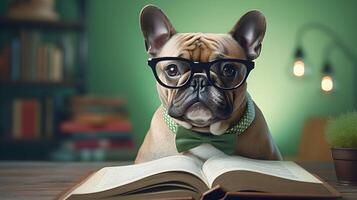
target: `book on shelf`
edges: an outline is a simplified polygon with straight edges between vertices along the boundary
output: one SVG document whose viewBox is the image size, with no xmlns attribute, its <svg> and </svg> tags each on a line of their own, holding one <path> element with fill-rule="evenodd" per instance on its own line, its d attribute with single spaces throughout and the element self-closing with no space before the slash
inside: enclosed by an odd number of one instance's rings
<svg viewBox="0 0 357 200">
<path fill-rule="evenodd" d="M 16 139 L 34 139 L 38 138 L 38 135 L 40 131 L 40 107 L 38 101 L 34 99 L 15 99 L 13 102 L 13 125 L 12 130 L 13 138 Z"/>
<path fill-rule="evenodd" d="M 125 133 L 107 132 L 102 131 L 98 132 L 90 132 L 92 133 L 84 132 L 76 132 L 69 134 L 69 137 L 65 137 L 71 140 L 84 140 L 101 139 L 105 139 L 124 140 L 131 140 L 132 138 L 132 134 L 131 132 Z"/>
<path fill-rule="evenodd" d="M 55 131 L 55 111 L 53 99 L 49 97 L 43 98 L 14 98 L 11 102 L 3 104 L 3 108 L 8 107 L 3 113 L 4 118 L 3 119 L 7 125 L 3 125 L 2 132 L 4 132 L 3 137 L 8 139 L 21 140 L 29 140 L 48 139 L 52 138 Z"/>
<path fill-rule="evenodd" d="M 0 119 L 0 140 L 2 139 L 9 138 L 11 137 L 12 121 L 12 101 L 4 99 L 3 98 L 2 103 L 0 109 L 0 114 L 1 112 Z"/>
<path fill-rule="evenodd" d="M 48 81 L 59 82 L 63 80 L 63 53 L 59 46 L 52 43 L 45 43 L 41 42 L 41 37 L 40 32 L 36 31 L 21 31 L 20 34 L 20 74 L 19 81 Z M 18 55 L 16 52 L 14 56 Z"/>
<path fill-rule="evenodd" d="M 141 164 L 113 167 L 105 167 L 93 173 L 75 186 L 62 194 L 59 199 L 109 199 L 113 198 L 128 199 L 161 199 L 187 197 L 194 199 L 199 199 L 203 195 L 207 195 L 212 188 L 219 187 L 231 195 L 237 197 L 241 196 L 246 197 L 252 196 L 265 197 L 294 197 L 335 198 L 341 195 L 330 186 L 305 170 L 294 162 L 288 161 L 275 161 L 257 160 L 236 156 L 226 156 L 222 155 L 213 157 L 204 162 L 195 158 L 182 155 L 178 155 L 163 158 Z"/>
<path fill-rule="evenodd" d="M 87 95 L 83 96 L 73 96 L 71 99 L 72 107 L 77 108 L 82 106 L 86 107 L 87 106 L 108 106 L 112 108 L 115 107 L 119 107 L 124 106 L 127 104 L 127 100 L 125 98 L 119 97 L 112 97 L 98 96 L 90 95 Z"/>
<path fill-rule="evenodd" d="M 20 31 L 19 37 L 15 37 L 7 44 L 0 49 L 0 81 L 25 82 L 61 82 L 65 80 L 73 80 L 75 55 L 68 55 L 71 54 L 75 54 L 71 41 L 70 36 L 62 36 L 60 42 L 55 43 L 43 41 L 41 33 L 38 31 Z"/>
<path fill-rule="evenodd" d="M 43 120 L 44 126 L 43 130 L 44 134 L 44 137 L 48 139 L 52 139 L 54 134 L 56 125 L 55 120 L 56 122 L 55 115 L 56 115 L 54 106 L 54 102 L 53 98 L 50 98 L 48 97 L 44 99 L 42 112 L 42 116 L 45 116 L 45 119 Z"/>
<path fill-rule="evenodd" d="M 136 153 L 132 148 L 96 148 L 90 149 L 92 148 L 85 148 L 75 149 L 74 145 L 73 145 L 72 141 L 66 141 L 66 142 L 62 144 L 61 148 L 57 149 L 53 152 L 51 154 L 51 159 L 55 160 L 68 161 L 106 161 L 131 160 L 135 157 Z"/>
<path fill-rule="evenodd" d="M 75 80 L 76 73 L 74 71 L 76 63 L 76 58 L 75 60 L 76 54 L 76 50 L 74 46 L 75 42 L 73 38 L 65 35 L 66 36 L 62 36 L 61 39 L 60 43 L 63 51 L 63 73 L 66 80 Z"/>
<path fill-rule="evenodd" d="M 16 98 L 13 102 L 12 113 L 12 130 L 11 128 L 12 135 L 12 139 L 18 139 L 22 138 L 22 132 L 21 134 L 22 127 L 21 129 L 22 119 L 21 115 L 22 113 L 21 104 L 21 100 L 17 99 Z"/>
<path fill-rule="evenodd" d="M 11 62 L 9 65 L 11 69 L 11 73 L 8 77 L 11 79 L 9 80 L 15 81 L 20 79 L 20 54 L 19 56 L 20 50 L 20 41 L 18 38 L 14 38 L 11 42 Z M 8 79 L 7 81 L 9 81 Z"/>
<path fill-rule="evenodd" d="M 18 138 L 15 139 L 35 139 L 39 137 L 40 127 L 40 120 L 41 122 L 40 115 L 40 108 L 39 103 L 37 100 L 33 99 L 27 99 L 25 100 L 14 100 L 16 101 L 20 101 L 19 104 L 15 104 L 20 106 L 20 109 L 18 109 L 22 112 L 19 114 L 21 118 L 20 121 L 21 121 L 20 128 L 21 126 L 20 133 L 16 133 L 22 135 Z"/>
<path fill-rule="evenodd" d="M 14 0 L 9 3 L 9 8 L 7 12 L 7 16 L 10 18 L 25 20 L 33 20 L 50 21 L 54 21 L 59 19 L 59 15 L 58 14 L 55 10 L 55 0 L 22 0 Z"/>
<path fill-rule="evenodd" d="M 132 126 L 130 122 L 126 120 L 118 120 L 120 121 L 109 122 L 105 124 L 97 125 L 85 124 L 75 121 L 67 121 L 63 122 L 60 126 L 61 132 L 70 134 L 73 133 L 99 133 L 103 132 L 108 133 L 128 133 L 132 131 Z"/>
<path fill-rule="evenodd" d="M 136 152 L 135 149 L 135 145 L 131 135 L 127 134 L 124 137 L 120 134 L 121 137 L 100 137 L 96 136 L 92 137 L 93 134 L 80 134 L 81 137 L 75 137 L 78 135 L 71 135 L 71 137 L 64 140 L 59 148 L 52 154 L 52 158 L 56 160 L 71 161 L 89 161 L 120 160 L 130 160 L 134 158 Z"/>
<path fill-rule="evenodd" d="M 10 63 L 11 47 L 7 46 L 6 46 L 1 49 L 0 50 L 0 81 L 7 81 L 9 80 L 10 72 Z"/>
<path fill-rule="evenodd" d="M 107 139 L 97 139 L 85 140 L 71 141 L 74 149 L 76 150 L 87 149 L 98 149 L 117 150 L 124 150 L 122 149 L 131 150 L 129 149 L 134 150 L 134 144 L 133 140 L 119 140 L 109 139 L 105 138 Z"/>
</svg>

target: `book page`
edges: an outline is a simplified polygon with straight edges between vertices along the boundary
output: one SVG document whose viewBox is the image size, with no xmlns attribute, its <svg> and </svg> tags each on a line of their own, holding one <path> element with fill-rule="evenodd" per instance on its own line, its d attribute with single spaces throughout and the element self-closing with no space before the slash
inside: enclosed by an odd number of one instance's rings
<svg viewBox="0 0 357 200">
<path fill-rule="evenodd" d="M 214 180 L 220 175 L 230 171 L 242 170 L 251 171 L 264 174 L 270 175 L 292 180 L 305 182 L 318 183 L 323 183 L 315 177 L 304 169 L 295 163 L 290 161 L 281 161 L 259 160 L 251 159 L 243 157 L 237 156 L 220 156 L 218 157 L 214 157 L 206 161 L 203 166 L 203 171 L 207 179 L 211 188 Z"/>
<path fill-rule="evenodd" d="M 103 191 L 125 185 L 133 182 L 156 174 L 173 171 L 180 171 L 189 173 L 195 175 L 208 185 L 207 181 L 202 172 L 202 167 L 203 163 L 197 159 L 190 157 L 182 155 L 176 155 L 178 156 L 173 156 L 161 158 L 156 160 L 138 164 L 125 166 L 111 167 L 107 167 L 103 168 L 97 172 L 84 183 L 73 191 L 72 194 L 82 194 L 98 192 Z"/>
</svg>

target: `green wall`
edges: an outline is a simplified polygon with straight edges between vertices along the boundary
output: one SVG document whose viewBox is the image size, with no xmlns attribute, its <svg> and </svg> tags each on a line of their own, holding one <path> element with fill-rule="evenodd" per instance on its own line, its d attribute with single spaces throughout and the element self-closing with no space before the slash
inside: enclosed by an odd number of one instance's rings
<svg viewBox="0 0 357 200">
<path fill-rule="evenodd" d="M 323 50 L 331 40 L 324 34 L 318 31 L 308 31 L 303 39 L 303 43 L 308 62 L 313 71 L 311 75 L 303 80 L 292 77 L 289 70 L 292 64 L 292 58 L 296 44 L 296 31 L 304 24 L 311 22 L 323 23 L 334 29 L 343 39 L 353 51 L 356 56 L 357 52 L 357 27 L 355 19 L 357 19 L 357 1 L 337 0 L 304 0 L 238 1 L 209 1 L 205 0 L 193 1 L 145 1 L 91 0 L 89 10 L 89 89 L 90 93 L 127 97 L 138 145 L 140 145 L 150 124 L 151 116 L 159 104 L 155 86 L 155 80 L 146 62 L 147 57 L 139 26 L 138 16 L 142 7 L 147 4 L 155 4 L 163 9 L 173 24 L 179 32 L 227 32 L 246 11 L 253 9 L 259 9 L 266 15 L 268 27 L 261 55 L 256 62 L 256 68 L 251 74 L 248 81 L 248 89 L 256 102 L 264 113 L 274 138 L 284 155 L 294 155 L 297 151 L 300 135 L 304 121 L 310 117 L 334 115 L 351 110 L 354 106 L 352 92 L 355 88 L 352 83 L 352 63 L 346 59 L 341 51 L 337 50 L 332 54 L 331 61 L 335 69 L 335 74 L 338 81 L 338 90 L 333 95 L 322 95 L 319 90 Z"/>
</svg>

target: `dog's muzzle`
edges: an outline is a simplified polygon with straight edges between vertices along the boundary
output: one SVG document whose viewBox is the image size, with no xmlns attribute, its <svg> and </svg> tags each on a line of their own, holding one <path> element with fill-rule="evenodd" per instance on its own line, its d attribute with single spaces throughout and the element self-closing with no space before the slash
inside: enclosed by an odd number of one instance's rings
<svg viewBox="0 0 357 200">
<path fill-rule="evenodd" d="M 193 76 L 190 84 L 185 88 L 179 89 L 176 96 L 168 110 L 168 114 L 172 117 L 179 119 L 183 119 L 186 121 L 190 121 L 199 126 L 208 125 L 215 121 L 229 118 L 229 117 L 232 112 L 232 106 L 230 102 L 226 97 L 224 92 L 214 87 L 208 80 L 205 74 L 201 73 L 198 73 Z"/>
</svg>

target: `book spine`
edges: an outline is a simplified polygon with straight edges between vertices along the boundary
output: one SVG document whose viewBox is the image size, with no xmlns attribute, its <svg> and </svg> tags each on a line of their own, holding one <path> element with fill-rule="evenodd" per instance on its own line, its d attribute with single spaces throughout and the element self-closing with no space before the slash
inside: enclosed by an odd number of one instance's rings
<svg viewBox="0 0 357 200">
<path fill-rule="evenodd" d="M 38 49 L 40 45 L 41 37 L 40 32 L 36 31 L 35 30 L 33 37 L 32 57 L 33 67 L 34 67 L 33 72 L 34 80 L 39 81 L 39 64 L 37 59 L 38 55 Z"/>
<path fill-rule="evenodd" d="M 63 79 L 69 80 L 73 80 L 74 70 L 75 53 L 75 49 L 73 45 L 73 41 L 72 41 L 70 36 L 68 35 L 64 35 L 62 38 L 61 44 L 63 51 Z"/>
<path fill-rule="evenodd" d="M 90 132 L 88 133 L 96 132 L 118 133 L 117 134 L 123 133 L 127 133 L 131 131 L 132 129 L 131 124 L 132 123 L 123 121 L 124 122 L 117 122 L 109 123 L 105 125 L 101 126 L 94 126 L 90 124 L 86 124 L 70 121 L 65 122 L 61 123 L 60 127 L 62 132 L 70 133 L 77 132 Z"/>
<path fill-rule="evenodd" d="M 25 31 L 21 31 L 20 34 L 20 80 L 24 81 L 28 80 L 28 69 L 27 71 L 28 63 L 28 36 L 26 32 Z"/>
<path fill-rule="evenodd" d="M 32 101 L 32 102 L 34 109 L 34 124 L 33 139 L 37 139 L 41 138 L 42 132 L 41 128 L 42 120 L 41 109 L 41 105 L 39 101 L 37 100 Z"/>
<path fill-rule="evenodd" d="M 101 132 L 94 133 L 82 132 L 76 132 L 71 134 L 70 139 L 75 140 L 83 140 L 100 139 L 104 139 L 123 140 L 131 140 L 132 138 L 131 134 L 129 133 L 123 133 L 117 134 L 113 133 Z"/>
<path fill-rule="evenodd" d="M 132 130 L 132 126 L 130 122 L 128 121 L 119 121 L 117 122 L 109 123 L 105 125 L 104 129 L 108 131 L 127 132 L 133 131 Z"/>
<path fill-rule="evenodd" d="M 36 32 L 33 31 L 29 33 L 29 37 L 28 56 L 28 62 L 29 80 L 32 81 L 36 81 L 37 79 L 37 71 L 36 56 L 36 50 L 37 36 Z"/>
<path fill-rule="evenodd" d="M 78 141 L 74 141 L 73 144 L 75 150 L 86 149 L 94 149 L 99 148 L 107 145 L 103 144 L 108 142 L 108 140 L 104 139 L 102 140 L 86 140 Z"/>
<path fill-rule="evenodd" d="M 23 100 L 23 103 L 21 109 L 21 118 L 22 126 L 21 132 L 24 139 L 32 139 L 35 127 L 34 128 L 35 123 L 34 114 L 34 110 L 32 102 L 29 100 Z"/>
<path fill-rule="evenodd" d="M 64 116 L 64 115 L 63 111 L 66 106 L 66 104 L 64 98 L 60 95 L 54 95 L 52 96 L 53 112 L 53 125 L 56 125 L 61 123 L 62 120 L 63 122 Z M 54 135 L 58 133 L 58 128 L 55 126 L 53 126 L 53 133 Z"/>
<path fill-rule="evenodd" d="M 11 131 L 12 119 L 11 121 L 12 115 L 12 104 L 11 100 L 7 100 L 9 99 L 3 101 L 1 105 L 2 106 L 1 113 L 1 119 L 2 119 L 0 123 L 1 123 L 1 130 L 0 135 L 2 135 L 2 138 L 9 139 L 11 139 Z"/>
<path fill-rule="evenodd" d="M 49 97 L 46 97 L 45 100 L 44 104 L 45 106 L 44 111 L 45 109 L 45 114 L 44 129 L 45 136 L 47 139 L 51 139 L 53 137 L 54 129 L 54 116 L 53 99 Z"/>
<path fill-rule="evenodd" d="M 41 80 L 44 81 L 46 80 L 46 50 L 45 45 L 43 45 L 39 48 L 40 50 L 40 72 Z"/>
<path fill-rule="evenodd" d="M 0 80 L 4 81 L 8 81 L 10 78 L 10 47 L 8 46 L 4 46 L 0 51 Z"/>
<path fill-rule="evenodd" d="M 43 56 L 42 53 L 42 46 L 38 46 L 36 50 L 37 51 L 37 55 L 36 59 L 37 67 L 38 71 L 37 69 L 37 80 L 42 81 L 43 81 L 43 65 L 42 61 L 43 63 L 42 56 Z"/>
<path fill-rule="evenodd" d="M 125 98 L 111 98 L 99 97 L 101 98 L 90 96 L 75 96 L 71 98 L 72 105 L 75 109 L 76 106 L 94 106 L 92 105 L 101 106 L 109 106 L 113 108 L 116 107 L 120 107 L 126 105 L 127 101 Z"/>
<path fill-rule="evenodd" d="M 12 134 L 14 139 L 21 139 L 22 137 L 21 131 L 22 129 L 21 124 L 22 126 L 21 118 L 22 120 L 21 113 L 22 101 L 19 99 L 14 99 L 12 108 L 13 106 L 12 125 Z"/>
<path fill-rule="evenodd" d="M 130 140 L 125 140 L 127 141 L 119 140 L 111 140 L 110 143 L 110 148 L 113 149 L 134 149 L 135 145 L 133 140 L 132 139 Z"/>
<path fill-rule="evenodd" d="M 48 81 L 49 80 L 48 77 L 48 58 L 49 50 L 48 45 L 44 45 L 43 48 L 43 79 L 44 81 Z"/>
<path fill-rule="evenodd" d="M 100 139 L 96 139 L 98 140 L 86 140 L 74 141 L 73 143 L 74 149 L 78 150 L 83 149 L 99 149 L 97 148 L 106 149 L 110 149 L 114 150 L 121 149 L 132 149 L 134 146 L 134 144 L 132 140 L 128 140 L 124 141 L 120 140 Z"/>
<path fill-rule="evenodd" d="M 52 64 L 52 80 L 58 82 L 62 81 L 63 79 L 63 55 L 62 50 L 56 47 L 53 49 L 53 53 L 52 58 L 53 59 Z"/>
<path fill-rule="evenodd" d="M 47 64 L 47 80 L 52 81 L 53 81 L 53 52 L 54 48 L 52 44 L 49 44 L 48 47 L 48 53 L 47 57 L 48 55 Z"/>
<path fill-rule="evenodd" d="M 18 81 L 20 76 L 20 42 L 18 38 L 16 38 L 12 40 L 11 47 L 11 80 L 14 81 Z"/>
</svg>

